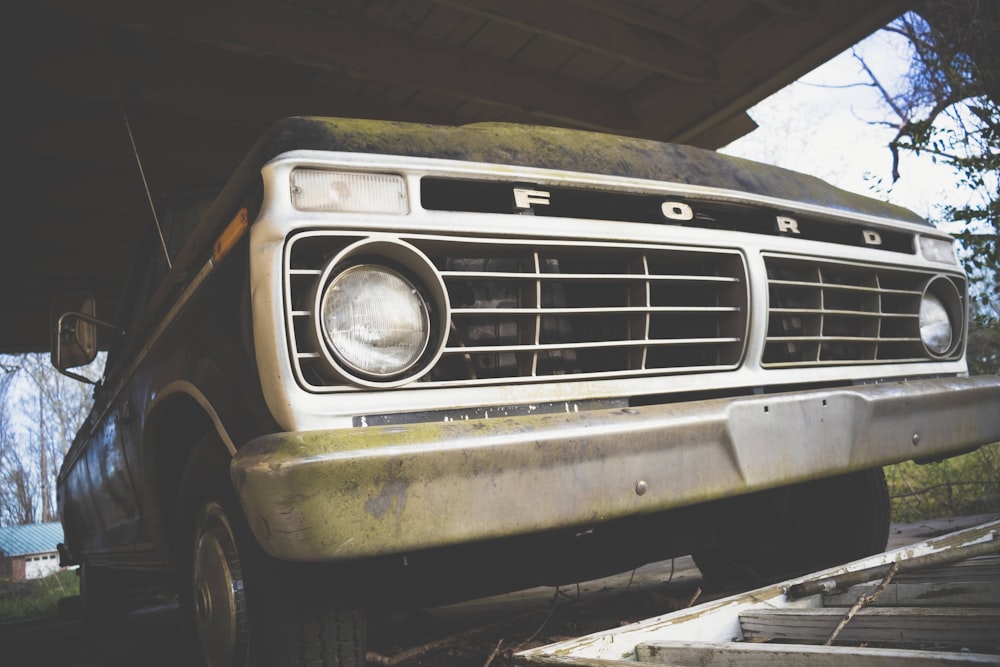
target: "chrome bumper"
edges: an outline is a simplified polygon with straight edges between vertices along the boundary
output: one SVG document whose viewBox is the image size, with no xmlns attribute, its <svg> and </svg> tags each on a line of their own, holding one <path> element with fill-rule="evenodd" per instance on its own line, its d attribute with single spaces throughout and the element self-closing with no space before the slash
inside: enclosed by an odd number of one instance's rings
<svg viewBox="0 0 1000 667">
<path fill-rule="evenodd" d="M 255 439 L 237 451 L 231 474 L 253 533 L 266 551 L 277 558 L 299 561 L 334 561 L 397 553 L 599 522 L 636 514 L 654 512 L 811 479 L 908 460 L 946 457 L 1000 440 L 1000 377 L 987 376 L 889 383 L 836 389 L 587 412 L 275 434 Z"/>
</svg>

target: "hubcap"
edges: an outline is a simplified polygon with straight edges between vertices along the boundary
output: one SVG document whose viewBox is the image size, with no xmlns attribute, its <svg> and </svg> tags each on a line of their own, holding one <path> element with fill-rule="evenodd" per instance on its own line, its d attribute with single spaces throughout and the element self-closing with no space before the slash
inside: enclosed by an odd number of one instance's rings
<svg viewBox="0 0 1000 667">
<path fill-rule="evenodd" d="M 204 509 L 199 520 L 194 551 L 192 594 L 196 629 L 203 656 L 210 667 L 230 666 L 246 664 L 247 649 L 246 605 L 241 564 L 230 524 L 225 513 L 217 503 L 210 503 Z"/>
</svg>

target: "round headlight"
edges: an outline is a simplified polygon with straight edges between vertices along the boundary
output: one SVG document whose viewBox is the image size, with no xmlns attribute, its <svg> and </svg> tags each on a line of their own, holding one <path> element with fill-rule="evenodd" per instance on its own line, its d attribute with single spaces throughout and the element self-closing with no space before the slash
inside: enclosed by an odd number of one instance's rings
<svg viewBox="0 0 1000 667">
<path fill-rule="evenodd" d="M 919 322 L 920 338 L 927 353 L 932 357 L 940 359 L 959 354 L 963 337 L 966 313 L 962 291 L 953 278 L 938 276 L 929 281 L 924 288 L 919 313 Z"/>
<path fill-rule="evenodd" d="M 427 304 L 420 292 L 407 278 L 393 269 L 373 264 L 359 264 L 346 269 L 331 280 L 322 297 L 320 317 L 323 336 L 335 359 L 352 372 L 377 380 L 390 379 L 407 371 L 417 363 L 427 348 L 431 334 L 430 318 Z"/>
<path fill-rule="evenodd" d="M 951 348 L 953 337 L 953 328 L 949 316 L 948 310 L 938 297 L 929 293 L 924 295 L 920 308 L 919 318 L 920 334 L 923 343 L 930 352 L 937 356 L 945 355 Z"/>
</svg>

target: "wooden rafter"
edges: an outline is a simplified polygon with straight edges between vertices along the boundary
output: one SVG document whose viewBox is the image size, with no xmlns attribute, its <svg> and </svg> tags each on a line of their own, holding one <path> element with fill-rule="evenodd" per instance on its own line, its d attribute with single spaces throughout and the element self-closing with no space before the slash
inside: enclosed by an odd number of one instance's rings
<svg viewBox="0 0 1000 667">
<path fill-rule="evenodd" d="M 695 49 L 697 54 L 702 56 L 711 57 L 711 48 L 710 41 L 707 37 L 688 27 L 650 11 L 645 10 L 620 0 L 577 0 L 578 3 L 634 26 L 638 26 L 659 34 L 672 40 Z"/>
<path fill-rule="evenodd" d="M 70 0 L 38 0 L 48 7 L 85 19 L 136 31 L 156 33 L 182 41 L 196 42 L 230 52 L 278 58 L 288 62 L 365 79 L 409 85 L 462 100 L 473 100 L 572 125 L 629 133 L 636 131 L 636 122 L 623 103 L 609 92 L 506 60 L 474 53 L 439 41 L 423 39 L 406 32 L 341 21 L 289 8 L 252 4 L 236 9 L 209 4 L 192 6 L 189 11 L 181 11 L 176 4 L 144 4 L 109 0 L 81 5 Z"/>
<path fill-rule="evenodd" d="M 676 44 L 673 36 L 665 40 L 663 30 L 656 31 L 637 26 L 636 10 L 624 10 L 633 20 L 622 20 L 621 12 L 603 13 L 586 3 L 581 4 L 572 0 L 547 0 L 543 2 L 528 0 L 438 0 L 456 9 L 538 32 L 559 40 L 616 58 L 666 76 L 683 81 L 713 81 L 719 76 L 710 53 L 705 50 L 694 52 L 684 44 Z M 665 23 L 650 14 L 650 23 L 665 28 Z"/>
</svg>

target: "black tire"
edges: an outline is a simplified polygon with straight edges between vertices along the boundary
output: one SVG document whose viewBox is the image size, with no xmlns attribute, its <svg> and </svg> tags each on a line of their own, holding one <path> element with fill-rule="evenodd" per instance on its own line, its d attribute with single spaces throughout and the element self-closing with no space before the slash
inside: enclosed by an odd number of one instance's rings
<svg viewBox="0 0 1000 667">
<path fill-rule="evenodd" d="M 84 622 L 94 631 L 109 632 L 121 628 L 125 623 L 128 611 L 129 589 L 125 580 L 113 570 L 95 566 L 86 561 L 79 566 L 79 582 Z"/>
<path fill-rule="evenodd" d="M 229 456 L 221 444 L 209 439 L 197 445 L 186 467 L 178 513 L 178 588 L 194 655 L 207 667 L 295 666 L 326 667 L 363 667 L 366 648 L 365 619 L 360 612 L 305 601 L 303 585 L 290 583 L 301 579 L 288 576 L 290 566 L 268 557 L 257 544 L 245 522 L 228 474 Z"/>
<path fill-rule="evenodd" d="M 888 539 L 890 507 L 887 485 L 882 469 L 874 469 L 797 485 L 786 491 L 767 492 L 782 498 L 781 509 L 769 518 L 769 529 L 751 537 L 715 550 L 694 554 L 695 563 L 707 579 L 729 583 L 763 583 L 823 569 L 884 551 Z"/>
<path fill-rule="evenodd" d="M 274 654 L 276 667 L 296 667 L 303 665 L 350 667 L 364 667 L 366 650 L 365 619 L 362 613 L 357 611 L 335 611 L 306 608 L 284 614 L 277 622 Z"/>
</svg>

